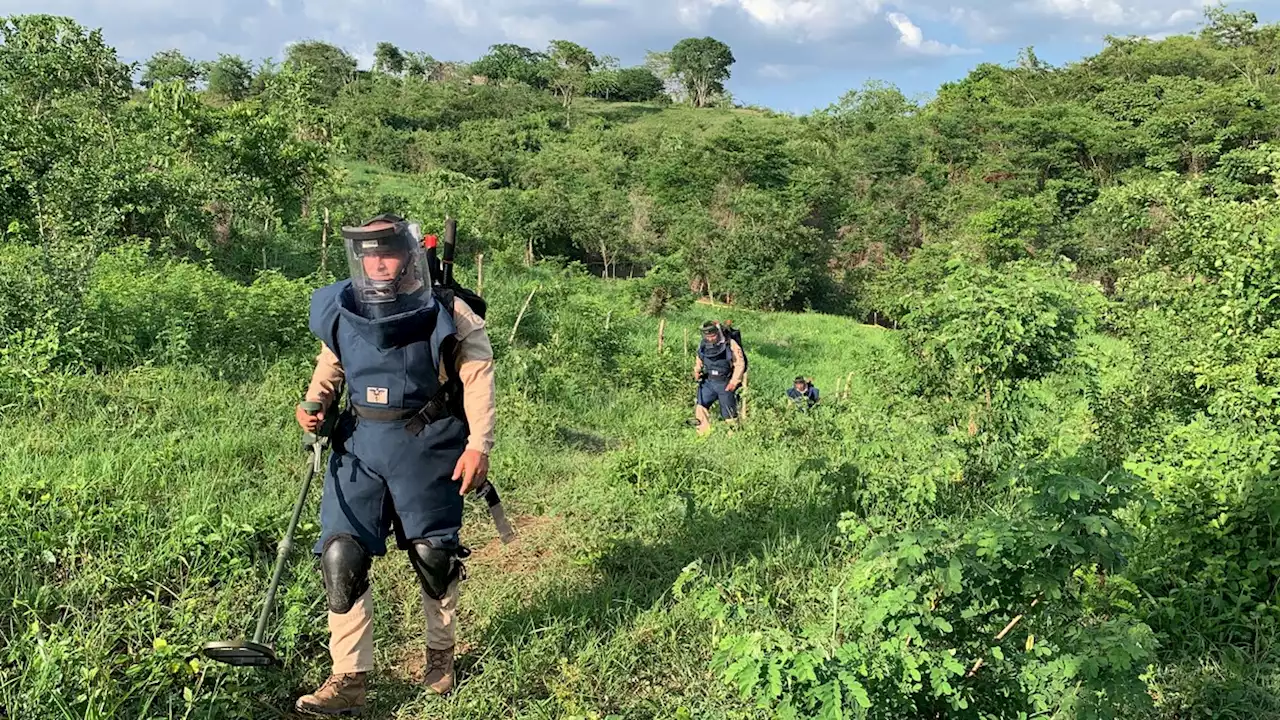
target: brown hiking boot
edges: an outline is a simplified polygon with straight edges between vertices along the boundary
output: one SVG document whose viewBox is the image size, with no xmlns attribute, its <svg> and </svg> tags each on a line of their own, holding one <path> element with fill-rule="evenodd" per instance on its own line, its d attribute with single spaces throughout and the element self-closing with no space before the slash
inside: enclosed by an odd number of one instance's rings
<svg viewBox="0 0 1280 720">
<path fill-rule="evenodd" d="M 430 691 L 442 695 L 447 694 L 454 686 L 454 647 L 441 650 L 427 648 L 427 666 L 424 681 Z"/>
<path fill-rule="evenodd" d="M 366 672 L 331 675 L 314 693 L 300 697 L 295 706 L 299 712 L 317 715 L 354 715 L 361 712 L 366 702 Z"/>
</svg>

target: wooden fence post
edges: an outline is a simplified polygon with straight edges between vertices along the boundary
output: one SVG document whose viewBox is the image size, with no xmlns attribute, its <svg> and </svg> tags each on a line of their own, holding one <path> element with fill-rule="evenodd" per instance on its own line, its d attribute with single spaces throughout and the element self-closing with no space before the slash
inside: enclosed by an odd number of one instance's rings
<svg viewBox="0 0 1280 720">
<path fill-rule="evenodd" d="M 683 333 L 683 352 L 682 356 L 687 358 L 688 352 L 688 344 L 689 336 L 688 329 L 686 326 Z"/>
<path fill-rule="evenodd" d="M 748 379 L 746 375 L 744 375 L 740 390 L 742 398 L 740 410 L 740 414 L 743 420 L 746 420 L 748 416 L 747 409 L 747 396 L 746 392 L 748 384 Z"/>
<path fill-rule="evenodd" d="M 483 294 L 483 260 L 484 256 L 481 252 L 477 257 L 477 287 L 476 294 Z"/>
<path fill-rule="evenodd" d="M 330 213 L 329 208 L 325 207 L 323 215 L 321 251 L 320 268 L 321 274 L 325 274 L 327 267 L 327 240 L 330 224 Z"/>
<path fill-rule="evenodd" d="M 657 346 L 659 354 L 663 351 L 665 330 L 665 318 L 661 318 L 660 323 L 658 337 L 658 344 Z"/>
</svg>

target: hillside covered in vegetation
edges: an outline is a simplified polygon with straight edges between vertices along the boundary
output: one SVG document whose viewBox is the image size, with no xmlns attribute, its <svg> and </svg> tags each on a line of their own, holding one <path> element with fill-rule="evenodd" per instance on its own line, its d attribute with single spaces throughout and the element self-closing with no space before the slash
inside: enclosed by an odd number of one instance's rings
<svg viewBox="0 0 1280 720">
<path fill-rule="evenodd" d="M 317 352 L 305 320 L 310 291 L 347 272 L 336 227 L 394 210 L 434 227 L 458 217 L 466 282 L 483 285 L 499 371 L 499 436 L 492 472 L 523 532 L 517 545 L 499 546 L 479 506 L 469 509 L 466 541 L 477 549 L 463 593 L 461 687 L 446 700 L 427 696 L 414 682 L 422 623 L 411 569 L 394 554 L 374 565 L 380 665 L 373 708 L 384 717 L 661 718 L 1246 718 L 1279 717 L 1280 407 L 1280 26 L 1217 7 L 1197 34 L 1163 39 L 1112 38 L 1098 55 L 1050 68 L 1028 48 L 1013 67 L 981 65 L 922 105 L 874 82 L 803 118 L 735 105 L 724 93 L 733 53 L 710 38 L 688 40 L 632 69 L 563 40 L 542 51 L 504 45 L 472 63 L 445 63 L 384 44 L 369 72 L 338 47 L 299 42 L 280 64 L 227 57 L 198 62 L 166 50 L 140 68 L 121 64 L 106 38 L 65 18 L 20 15 L 0 21 L 0 544 L 0 718 L 274 718 L 327 672 L 323 593 L 309 558 L 296 557 L 271 626 L 285 669 L 260 673 L 207 664 L 197 653 L 203 641 L 248 632 L 303 468 L 292 413 Z M 690 334 L 707 317 L 733 317 L 753 362 L 743 427 L 700 439 L 684 423 L 692 407 Z M 781 395 L 797 373 L 814 377 L 825 402 L 800 414 Z M 300 547 L 319 533 L 314 520 L 301 527 Z"/>
</svg>

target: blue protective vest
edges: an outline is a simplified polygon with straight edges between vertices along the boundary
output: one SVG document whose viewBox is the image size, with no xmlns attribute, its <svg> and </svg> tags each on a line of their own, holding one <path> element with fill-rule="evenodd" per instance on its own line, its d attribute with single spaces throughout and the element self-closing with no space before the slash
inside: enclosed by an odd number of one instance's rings
<svg viewBox="0 0 1280 720">
<path fill-rule="evenodd" d="M 698 354 L 702 362 L 703 370 L 707 372 L 710 377 L 727 381 L 733 374 L 733 356 L 728 339 L 716 345 L 708 345 L 704 339 L 699 345 Z"/>
<path fill-rule="evenodd" d="M 810 405 L 816 403 L 818 399 L 818 392 L 816 387 L 810 386 L 803 392 L 798 391 L 793 387 L 788 389 L 787 393 L 788 397 L 795 401 L 799 401 L 802 399 L 807 399 Z"/>
<path fill-rule="evenodd" d="M 412 310 L 375 320 L 367 319 L 357 312 L 350 280 L 343 280 L 315 291 L 311 302 L 309 327 L 337 356 L 342 364 L 351 403 L 358 406 L 387 409 L 413 409 L 422 407 L 438 391 L 442 344 L 457 329 L 450 314 L 428 289 L 426 299 Z"/>
</svg>

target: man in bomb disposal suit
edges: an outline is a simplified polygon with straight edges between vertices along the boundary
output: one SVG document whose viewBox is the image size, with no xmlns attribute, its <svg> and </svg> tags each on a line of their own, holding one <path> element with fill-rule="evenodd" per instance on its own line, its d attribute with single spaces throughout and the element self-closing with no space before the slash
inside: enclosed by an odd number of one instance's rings
<svg viewBox="0 0 1280 720">
<path fill-rule="evenodd" d="M 434 252 L 424 250 L 416 228 L 396 215 L 382 215 L 359 227 L 342 229 L 352 277 L 317 290 L 312 297 L 309 326 L 323 342 L 306 398 L 331 408 L 344 381 L 347 387 L 348 403 L 335 428 L 321 505 L 321 535 L 315 546 L 327 599 L 332 674 L 314 693 L 298 698 L 298 711 L 328 715 L 355 714 L 365 706 L 367 675 L 373 668 L 372 603 L 368 575 L 373 557 L 387 554 L 386 538 L 394 528 L 398 549 L 405 551 L 418 579 L 427 626 L 427 683 L 430 690 L 443 694 L 452 689 L 458 582 L 465 577 L 462 561 L 470 552 L 460 544 L 464 494 L 485 481 L 494 435 L 493 351 L 481 318 L 461 297 L 432 289 Z M 295 416 L 304 430 L 313 431 L 323 422 L 323 414 L 312 416 L 298 409 Z"/>
</svg>

